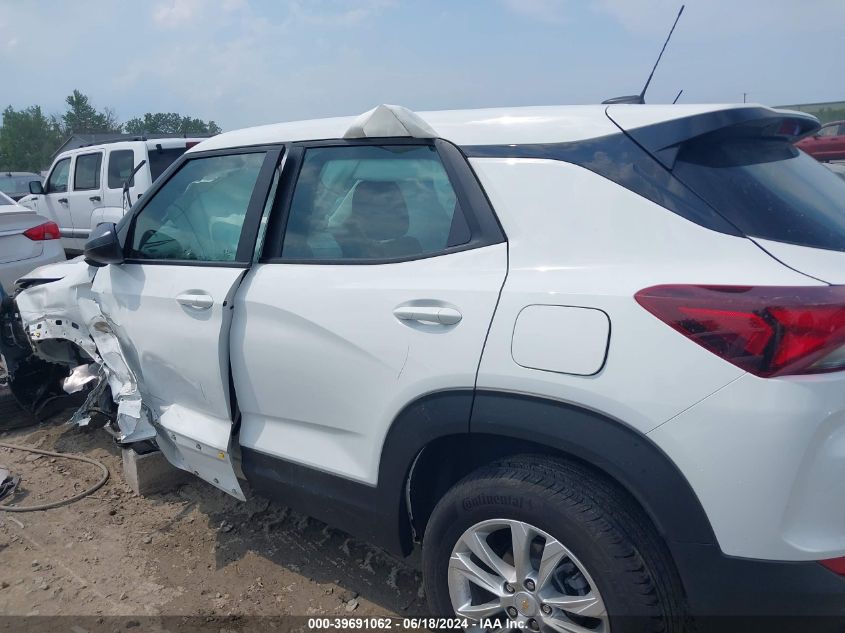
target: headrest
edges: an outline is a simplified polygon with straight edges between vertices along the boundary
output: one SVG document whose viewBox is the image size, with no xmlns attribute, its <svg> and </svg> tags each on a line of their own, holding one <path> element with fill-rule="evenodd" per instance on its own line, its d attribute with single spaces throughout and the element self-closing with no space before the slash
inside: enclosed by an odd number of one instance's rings
<svg viewBox="0 0 845 633">
<path fill-rule="evenodd" d="M 359 228 L 368 239 L 379 241 L 398 239 L 406 235 L 409 227 L 409 216 L 407 206 L 403 195 L 399 187 L 395 182 L 375 181 L 362 181 L 356 187 L 352 200 L 352 215 L 355 219 Z"/>
</svg>

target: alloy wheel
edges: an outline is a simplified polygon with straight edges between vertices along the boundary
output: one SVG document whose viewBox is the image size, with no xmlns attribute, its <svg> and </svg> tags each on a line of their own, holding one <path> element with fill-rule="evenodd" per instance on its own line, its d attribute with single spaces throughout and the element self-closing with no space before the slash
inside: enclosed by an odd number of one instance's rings
<svg viewBox="0 0 845 633">
<path fill-rule="evenodd" d="M 455 614 L 473 620 L 475 630 L 485 630 L 481 624 L 499 622 L 504 627 L 508 620 L 519 623 L 527 631 L 574 633 L 610 633 L 609 621 L 605 604 L 594 581 L 582 563 L 559 541 L 541 529 L 520 521 L 504 519 L 492 519 L 475 524 L 464 532 L 453 549 L 449 564 L 448 579 L 449 594 Z"/>
</svg>

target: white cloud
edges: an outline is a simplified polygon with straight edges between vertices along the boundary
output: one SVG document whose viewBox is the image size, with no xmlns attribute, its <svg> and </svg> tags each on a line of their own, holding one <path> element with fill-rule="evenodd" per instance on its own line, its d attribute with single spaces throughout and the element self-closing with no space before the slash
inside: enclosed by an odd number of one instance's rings
<svg viewBox="0 0 845 633">
<path fill-rule="evenodd" d="M 502 4 L 510 10 L 523 16 L 547 22 L 560 23 L 566 21 L 567 15 L 566 11 L 568 0 L 502 0 Z"/>
<path fill-rule="evenodd" d="M 167 2 L 161 3 L 155 6 L 153 12 L 153 20 L 159 26 L 166 29 L 175 28 L 191 22 L 194 20 L 201 7 L 201 0 L 170 0 Z"/>
<path fill-rule="evenodd" d="M 245 8 L 247 5 L 247 0 L 221 0 L 221 6 L 224 12 L 230 12 Z"/>
<path fill-rule="evenodd" d="M 359 25 L 396 5 L 396 0 L 292 0 L 289 4 L 290 15 L 292 20 L 317 25 L 347 27 Z"/>
</svg>

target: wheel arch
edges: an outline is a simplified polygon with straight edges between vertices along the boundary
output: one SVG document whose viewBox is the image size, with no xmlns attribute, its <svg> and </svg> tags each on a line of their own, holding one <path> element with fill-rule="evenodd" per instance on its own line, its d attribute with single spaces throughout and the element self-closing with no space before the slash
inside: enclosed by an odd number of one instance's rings
<svg viewBox="0 0 845 633">
<path fill-rule="evenodd" d="M 506 455 L 531 453 L 562 457 L 584 464 L 613 481 L 631 496 L 643 510 L 670 548 L 672 543 L 717 544 L 712 528 L 692 487 L 671 459 L 645 435 L 622 422 L 597 412 L 548 398 L 490 390 L 459 390 L 430 394 L 408 405 L 399 415 L 388 433 L 383 447 L 378 489 L 382 508 L 397 508 L 398 549 L 406 553 L 412 548 L 414 537 L 422 537 L 430 513 L 444 492 L 471 471 Z"/>
</svg>

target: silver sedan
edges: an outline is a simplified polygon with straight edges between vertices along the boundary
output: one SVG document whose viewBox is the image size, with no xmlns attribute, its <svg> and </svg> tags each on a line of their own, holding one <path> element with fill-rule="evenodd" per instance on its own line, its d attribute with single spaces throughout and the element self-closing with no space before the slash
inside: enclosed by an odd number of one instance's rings
<svg viewBox="0 0 845 633">
<path fill-rule="evenodd" d="M 0 192 L 0 285 L 7 293 L 11 294 L 16 280 L 43 265 L 65 260 L 65 255 L 61 245 L 58 226 L 53 222 L 14 202 L 11 198 Z"/>
</svg>

